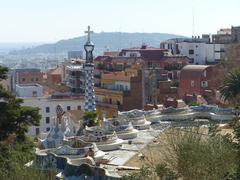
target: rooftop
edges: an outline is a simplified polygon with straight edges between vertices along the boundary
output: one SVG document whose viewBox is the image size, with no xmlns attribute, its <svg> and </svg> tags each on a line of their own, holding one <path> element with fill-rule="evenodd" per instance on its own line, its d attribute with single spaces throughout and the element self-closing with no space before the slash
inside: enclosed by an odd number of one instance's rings
<svg viewBox="0 0 240 180">
<path fill-rule="evenodd" d="M 79 70 L 83 69 L 83 65 L 77 64 L 74 64 L 66 66 L 69 70 Z"/>
<path fill-rule="evenodd" d="M 57 67 L 57 68 L 49 70 L 49 72 L 47 73 L 54 75 L 62 74 L 62 68 L 61 67 Z"/>
<path fill-rule="evenodd" d="M 102 79 L 116 80 L 121 81 L 130 81 L 131 77 L 130 75 L 126 75 L 121 72 L 122 73 L 103 73 L 102 75 Z"/>
<path fill-rule="evenodd" d="M 208 65 L 187 65 L 183 67 L 182 71 L 187 71 L 189 70 L 194 71 L 202 71 L 211 66 Z"/>
<path fill-rule="evenodd" d="M 27 68 L 29 69 L 25 68 L 27 69 L 15 69 L 15 72 L 40 72 L 40 69 L 34 68 Z"/>
<path fill-rule="evenodd" d="M 21 87 L 30 87 L 28 88 L 33 87 L 43 87 L 39 84 L 16 84 L 16 86 Z"/>
<path fill-rule="evenodd" d="M 180 74 L 180 78 L 185 79 L 200 77 L 202 74 L 202 73 L 208 68 L 213 66 L 205 65 L 187 65 L 183 67 Z"/>
</svg>

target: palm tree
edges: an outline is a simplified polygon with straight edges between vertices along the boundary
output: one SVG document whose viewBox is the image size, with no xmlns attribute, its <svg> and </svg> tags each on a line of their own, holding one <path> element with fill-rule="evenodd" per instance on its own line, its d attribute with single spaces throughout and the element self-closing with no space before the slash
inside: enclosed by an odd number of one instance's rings
<svg viewBox="0 0 240 180">
<path fill-rule="evenodd" d="M 223 98 L 224 101 L 230 101 L 228 102 L 235 104 L 233 105 L 238 105 L 240 98 L 240 69 L 238 69 L 228 73 L 224 81 L 223 80 L 223 84 L 220 88 L 221 98 Z"/>
</svg>

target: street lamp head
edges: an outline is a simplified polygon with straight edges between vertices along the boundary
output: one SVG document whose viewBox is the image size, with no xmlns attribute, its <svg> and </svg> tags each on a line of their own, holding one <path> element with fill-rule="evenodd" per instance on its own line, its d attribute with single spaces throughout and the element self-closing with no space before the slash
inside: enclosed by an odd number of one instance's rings
<svg viewBox="0 0 240 180">
<path fill-rule="evenodd" d="M 94 49 L 94 44 L 91 42 L 87 42 L 84 46 L 85 51 L 88 53 L 93 51 Z"/>
</svg>

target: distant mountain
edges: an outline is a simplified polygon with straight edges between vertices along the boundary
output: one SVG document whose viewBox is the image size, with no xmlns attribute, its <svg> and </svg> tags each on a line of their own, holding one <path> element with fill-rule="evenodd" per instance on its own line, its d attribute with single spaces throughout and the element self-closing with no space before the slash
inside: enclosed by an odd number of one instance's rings
<svg viewBox="0 0 240 180">
<path fill-rule="evenodd" d="M 24 42 L 17 43 L 16 41 L 16 43 L 10 42 L 6 43 L 0 42 L 0 53 L 6 53 L 16 50 L 21 50 L 23 49 L 35 47 L 41 44 L 43 43 L 28 42 L 24 43 Z"/>
<path fill-rule="evenodd" d="M 95 48 L 94 53 L 98 55 L 103 52 L 108 50 L 111 51 L 115 51 L 123 48 L 136 47 L 141 46 L 143 42 L 149 46 L 158 47 L 160 46 L 160 42 L 168 39 L 175 38 L 180 38 L 184 36 L 162 33 L 134 33 L 112 32 L 102 32 L 100 33 L 94 33 L 92 36 L 92 40 L 95 44 Z M 45 44 L 34 47 L 21 50 L 11 51 L 10 54 L 22 55 L 27 54 L 32 54 L 47 53 L 45 54 L 54 53 L 66 53 L 71 50 L 83 50 L 83 46 L 86 41 L 86 36 L 82 36 L 75 38 L 64 40 L 59 41 L 53 44 Z"/>
</svg>

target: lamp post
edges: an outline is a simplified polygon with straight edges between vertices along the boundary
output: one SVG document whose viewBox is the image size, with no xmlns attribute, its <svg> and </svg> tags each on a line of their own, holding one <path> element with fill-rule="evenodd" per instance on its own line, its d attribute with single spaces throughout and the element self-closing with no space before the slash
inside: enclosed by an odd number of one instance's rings
<svg viewBox="0 0 240 180">
<path fill-rule="evenodd" d="M 91 41 L 90 38 L 90 34 L 94 32 L 90 30 L 90 26 L 88 26 L 88 30 L 84 32 L 87 34 L 87 41 L 84 46 L 84 47 L 86 54 L 86 61 L 84 65 L 85 79 L 85 101 L 84 108 L 85 112 L 94 112 L 96 111 L 96 107 L 94 89 L 94 72 L 93 55 L 94 45 Z"/>
</svg>

